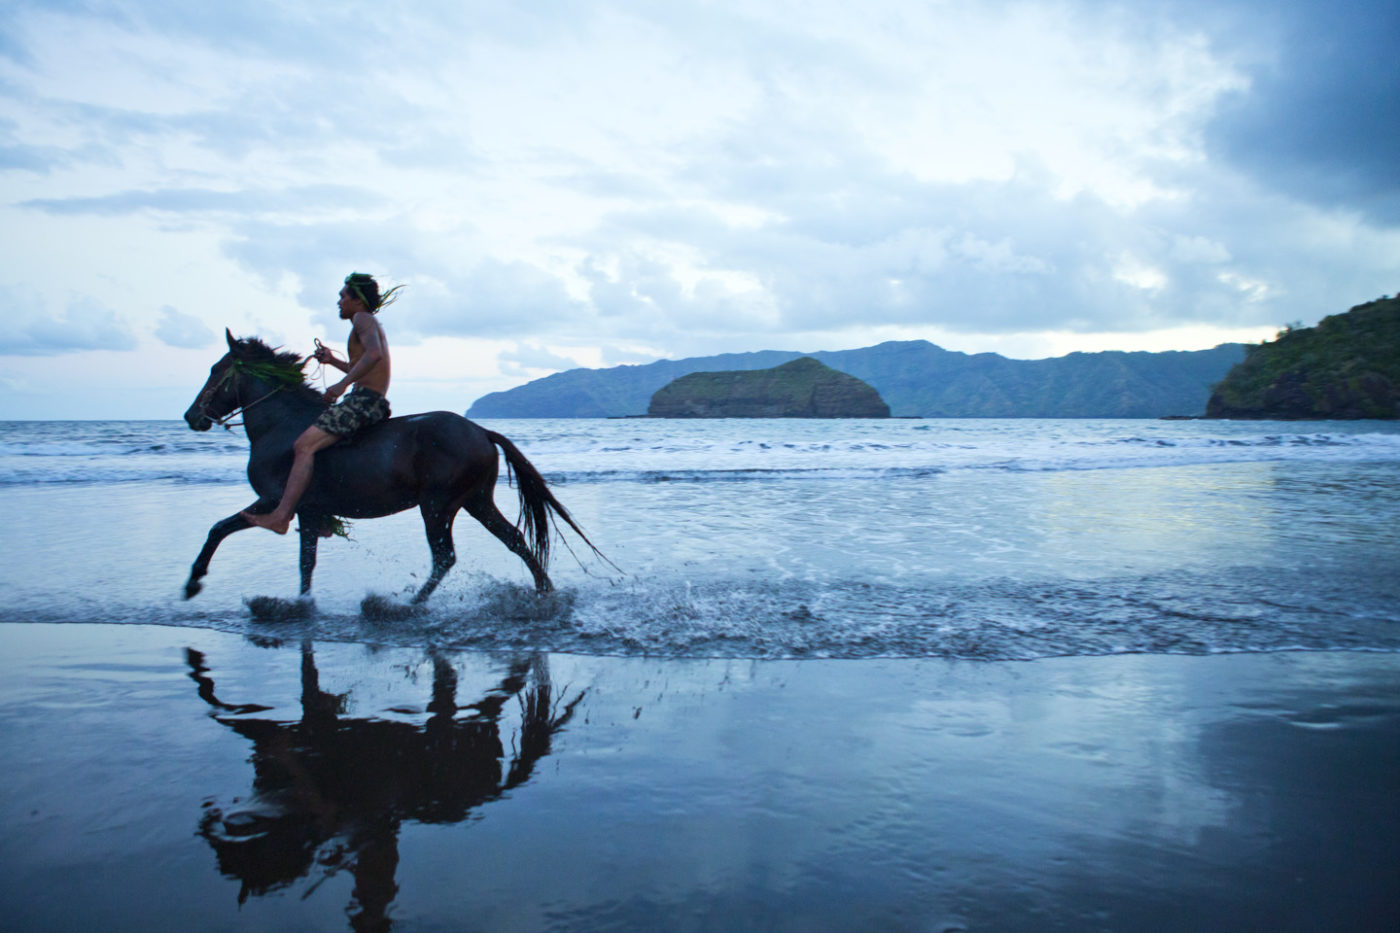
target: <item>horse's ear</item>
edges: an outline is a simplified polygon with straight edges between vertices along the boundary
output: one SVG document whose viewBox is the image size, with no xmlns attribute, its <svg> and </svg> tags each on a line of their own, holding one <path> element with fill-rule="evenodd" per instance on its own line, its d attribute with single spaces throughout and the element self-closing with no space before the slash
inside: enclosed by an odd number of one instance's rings
<svg viewBox="0 0 1400 933">
<path fill-rule="evenodd" d="M 230 351 L 236 351 L 238 348 L 238 341 L 233 336 L 230 330 L 226 326 L 226 338 Z"/>
</svg>

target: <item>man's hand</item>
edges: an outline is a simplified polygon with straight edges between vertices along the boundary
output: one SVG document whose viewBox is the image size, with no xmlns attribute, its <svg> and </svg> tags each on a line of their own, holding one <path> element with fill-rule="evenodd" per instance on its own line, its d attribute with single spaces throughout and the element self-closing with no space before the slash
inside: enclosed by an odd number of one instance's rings
<svg viewBox="0 0 1400 933">
<path fill-rule="evenodd" d="M 318 362 L 323 364 L 334 362 L 337 358 L 335 352 L 321 344 L 318 339 L 313 356 Z"/>
<path fill-rule="evenodd" d="M 333 403 L 345 392 L 348 387 L 344 379 L 327 387 L 323 394 L 329 402 Z"/>
</svg>

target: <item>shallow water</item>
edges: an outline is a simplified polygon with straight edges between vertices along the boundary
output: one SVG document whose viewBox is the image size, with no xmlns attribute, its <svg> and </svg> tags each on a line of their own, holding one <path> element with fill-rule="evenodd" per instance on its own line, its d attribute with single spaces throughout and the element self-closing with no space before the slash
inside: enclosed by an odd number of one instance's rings
<svg viewBox="0 0 1400 933">
<path fill-rule="evenodd" d="M 1400 916 L 1392 869 L 1400 855 L 1400 657 L 1349 653 L 1071 658 L 1017 664 L 939 660 L 762 661 L 521 655 L 249 639 L 212 631 L 146 625 L 2 625 L 0 668 L 0 904 L 8 929 L 401 930 L 972 930 L 1393 929 Z"/>
<path fill-rule="evenodd" d="M 1400 426 L 1391 424 L 1060 421 L 677 422 L 510 421 L 492 425 L 518 440 L 616 569 L 597 559 L 571 534 L 556 549 L 554 598 L 535 599 L 522 564 L 467 517 L 456 525 L 459 563 L 421 617 L 389 624 L 365 617 L 360 602 L 372 593 L 402 602 L 424 579 L 429 559 L 416 513 L 354 523 L 351 539 L 324 542 L 314 588 L 317 613 L 296 631 L 323 640 L 675 657 L 793 658 L 940 657 L 1007 659 L 1142 652 L 1197 653 L 1293 650 L 1400 651 Z M 209 525 L 252 501 L 240 474 L 247 443 L 234 434 L 199 435 L 171 422 L 0 424 L 0 504 L 11 517 L 12 552 L 0 578 L 0 619 L 149 622 L 261 633 L 244 605 L 253 596 L 296 596 L 296 541 L 255 531 L 232 536 L 216 555 L 203 594 L 188 603 L 179 598 L 184 577 Z M 513 516 L 514 492 L 502 483 L 496 499 Z"/>
</svg>

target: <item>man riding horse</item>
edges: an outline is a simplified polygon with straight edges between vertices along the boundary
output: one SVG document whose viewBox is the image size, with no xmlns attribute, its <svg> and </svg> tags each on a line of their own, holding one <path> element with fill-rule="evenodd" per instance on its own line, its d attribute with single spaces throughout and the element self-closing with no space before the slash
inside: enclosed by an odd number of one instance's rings
<svg viewBox="0 0 1400 933">
<path fill-rule="evenodd" d="M 340 360 L 330 349 L 318 344 L 314 354 L 317 362 L 330 365 L 346 373 L 345 378 L 325 389 L 326 400 L 334 402 L 353 385 L 349 396 L 326 410 L 294 442 L 294 460 L 281 498 L 275 510 L 266 514 L 255 514 L 246 510 L 241 513 L 250 524 L 286 535 L 298 503 L 311 481 L 316 452 L 391 416 L 387 398 L 391 369 L 387 339 L 376 315 L 379 309 L 393 301 L 401 285 L 380 296 L 378 283 L 371 275 L 353 272 L 344 281 L 338 303 L 340 319 L 351 321 L 352 328 L 347 347 L 348 362 Z"/>
<path fill-rule="evenodd" d="M 186 599 L 198 594 L 215 551 L 227 536 L 255 525 L 286 533 L 293 515 L 300 517 L 301 595 L 309 596 L 319 537 L 328 534 L 344 518 L 377 518 L 418 507 L 432 556 L 432 571 L 413 598 L 414 604 L 425 601 L 456 561 L 451 527 L 458 512 L 465 511 L 525 562 L 541 594 L 553 588 L 547 573 L 551 526 L 560 519 L 597 552 L 538 471 L 509 439 L 448 410 L 391 418 L 383 395 L 390 381 L 387 342 L 374 314 L 395 292 L 381 296 L 372 277 L 355 273 L 347 278 L 340 299 L 340 317 L 352 321 L 348 363 L 323 350 L 315 358 L 344 371 L 346 377 L 322 394 L 306 384 L 302 358 L 294 352 L 276 350 L 255 337 L 237 339 L 227 330 L 228 353 L 211 367 L 210 376 L 183 417 L 193 430 L 203 432 L 241 412 L 249 444 L 248 481 L 259 497 L 250 507 L 213 524 L 185 584 Z M 502 455 L 517 488 L 521 516 L 513 526 L 492 501 Z M 355 388 L 345 400 L 327 410 L 326 397 L 337 398 L 352 384 Z"/>
</svg>

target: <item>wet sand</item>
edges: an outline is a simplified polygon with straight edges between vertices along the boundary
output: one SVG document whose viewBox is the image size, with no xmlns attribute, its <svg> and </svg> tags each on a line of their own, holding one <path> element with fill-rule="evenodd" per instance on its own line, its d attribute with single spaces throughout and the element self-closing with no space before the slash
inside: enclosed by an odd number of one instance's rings
<svg viewBox="0 0 1400 933">
<path fill-rule="evenodd" d="M 0 926 L 7 930 L 661 930 L 1397 930 L 1400 920 L 1400 655 L 1346 653 L 1070 658 L 1023 662 L 900 660 L 766 662 L 512 655 L 264 642 L 216 631 L 140 625 L 0 624 Z"/>
</svg>

